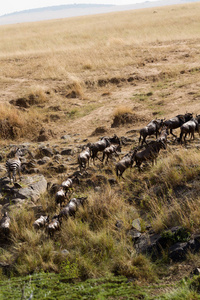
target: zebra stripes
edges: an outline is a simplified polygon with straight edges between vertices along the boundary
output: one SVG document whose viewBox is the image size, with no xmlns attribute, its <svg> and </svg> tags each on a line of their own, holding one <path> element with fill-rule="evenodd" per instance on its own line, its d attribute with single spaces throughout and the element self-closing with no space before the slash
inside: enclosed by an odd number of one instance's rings
<svg viewBox="0 0 200 300">
<path fill-rule="evenodd" d="M 18 148 L 17 148 L 15 153 L 15 157 L 13 158 L 8 159 L 6 162 L 6 167 L 8 174 L 8 175 L 10 179 L 10 184 L 12 181 L 13 179 L 13 183 L 16 182 L 16 176 L 17 172 L 20 178 L 20 176 L 21 162 L 19 158 L 22 154 L 21 150 Z"/>
</svg>

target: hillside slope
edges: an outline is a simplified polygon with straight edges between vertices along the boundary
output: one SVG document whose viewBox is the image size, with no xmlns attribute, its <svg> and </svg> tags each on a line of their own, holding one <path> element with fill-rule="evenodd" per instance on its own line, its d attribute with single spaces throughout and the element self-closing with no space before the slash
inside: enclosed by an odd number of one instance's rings
<svg viewBox="0 0 200 300">
<path fill-rule="evenodd" d="M 200 113 L 199 17 L 200 5 L 195 3 L 152 9 L 70 19 L 0 27 L 2 42 L 0 46 L 0 96 L 1 158 L 0 201 L 2 213 L 7 211 L 11 219 L 9 236 L 1 235 L 0 243 L 1 249 L 0 257 L 1 277 L 45 272 L 64 273 L 66 277 L 62 283 L 71 282 L 104 276 L 122 275 L 128 278 L 132 287 L 152 284 L 154 288 L 146 289 L 150 299 L 156 295 L 161 298 L 173 287 L 175 293 L 188 299 L 193 296 L 198 297 L 198 280 L 194 292 L 190 287 L 190 280 L 184 281 L 184 285 L 175 285 L 199 266 L 199 179 L 200 137 L 195 131 L 195 139 L 186 138 L 186 144 L 169 134 L 166 149 L 161 149 L 156 164 L 143 164 L 141 172 L 136 168 L 126 170 L 123 178 L 116 178 L 115 165 L 124 155 L 138 146 L 140 129 L 153 119 L 167 119 L 190 111 L 195 116 Z M 62 221 L 60 230 L 51 235 L 45 230 L 34 231 L 33 222 L 42 214 L 51 217 L 60 214 L 61 208 L 55 201 L 55 193 L 62 182 L 76 174 L 80 179 L 64 200 L 67 207 L 71 198 L 87 197 L 85 205 Z M 112 137 L 116 133 L 122 140 L 122 151 L 105 165 L 98 159 L 80 174 L 77 158 L 83 147 L 98 140 L 102 136 Z M 13 153 L 16 145 L 24 150 L 22 176 L 14 186 L 5 175 L 5 162 Z M 173 246 L 177 244 L 182 247 L 181 255 L 174 258 Z M 147 137 L 148 142 L 155 140 L 155 136 Z M 179 138 L 180 128 L 173 131 Z"/>
</svg>

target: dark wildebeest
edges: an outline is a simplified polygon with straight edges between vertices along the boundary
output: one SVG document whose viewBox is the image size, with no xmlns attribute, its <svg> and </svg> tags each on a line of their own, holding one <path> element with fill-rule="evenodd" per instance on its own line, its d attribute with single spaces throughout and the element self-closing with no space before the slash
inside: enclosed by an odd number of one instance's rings
<svg viewBox="0 0 200 300">
<path fill-rule="evenodd" d="M 100 138 L 102 139 L 98 141 L 94 143 L 93 143 L 89 146 L 91 151 L 91 157 L 93 160 L 93 164 L 95 164 L 95 158 L 97 158 L 101 161 L 97 155 L 100 150 L 102 152 L 104 149 L 112 144 L 120 144 L 120 140 L 115 134 L 114 136 L 110 138 L 111 137 L 106 137 Z"/>
<path fill-rule="evenodd" d="M 183 124 L 180 129 L 181 129 L 180 136 L 180 142 L 182 145 L 182 139 L 184 134 L 185 134 L 184 139 L 185 144 L 186 142 L 186 138 L 187 134 L 191 134 L 191 140 L 193 136 L 193 140 L 195 137 L 194 138 L 194 133 L 196 130 L 199 134 L 200 136 L 199 126 L 200 126 L 197 120 L 193 118 L 189 121 Z"/>
<path fill-rule="evenodd" d="M 137 152 L 137 148 L 131 153 L 129 153 L 124 156 L 116 165 L 115 167 L 116 169 L 116 174 L 118 177 L 122 177 L 123 179 L 123 176 L 122 176 L 125 170 L 130 167 L 131 169 L 135 158 L 135 156 Z"/>
<path fill-rule="evenodd" d="M 152 135 L 156 134 L 156 140 L 159 133 L 159 129 L 162 127 L 163 123 L 163 119 L 155 119 L 153 120 L 140 130 L 139 144 L 141 140 L 141 138 L 143 138 L 141 144 L 142 146 L 145 141 L 146 144 L 146 137 Z"/>
<path fill-rule="evenodd" d="M 164 142 L 158 139 L 159 140 L 153 141 L 152 141 L 147 145 L 145 149 L 141 151 L 136 153 L 135 158 L 136 164 L 136 168 L 137 166 L 140 172 L 141 168 L 141 164 L 144 162 L 149 160 L 152 161 L 152 165 L 154 164 L 154 160 L 156 163 L 156 159 L 159 153 L 160 149 L 166 149 L 166 146 Z"/>
<path fill-rule="evenodd" d="M 106 156 L 107 157 L 106 159 L 106 163 L 107 163 L 109 158 L 115 153 L 117 155 L 118 155 L 117 151 L 120 152 L 121 152 L 121 145 L 115 144 L 117 145 L 111 145 L 103 150 L 103 154 L 102 161 L 103 163 Z"/>
<path fill-rule="evenodd" d="M 85 169 L 88 164 L 88 168 L 89 166 L 89 161 L 91 154 L 91 152 L 90 147 L 86 147 L 80 154 L 79 152 L 78 159 L 78 163 L 80 168 L 80 172 L 82 172 L 82 168 L 84 168 Z"/>
<path fill-rule="evenodd" d="M 191 113 L 187 113 L 184 115 L 177 115 L 177 116 L 165 121 L 164 120 L 164 124 L 173 136 L 177 138 L 178 137 L 174 134 L 173 134 L 172 130 L 180 127 L 185 123 L 193 118 L 193 114 Z"/>
<path fill-rule="evenodd" d="M 196 119 L 198 122 L 199 125 L 200 123 L 200 115 L 196 115 Z"/>
</svg>

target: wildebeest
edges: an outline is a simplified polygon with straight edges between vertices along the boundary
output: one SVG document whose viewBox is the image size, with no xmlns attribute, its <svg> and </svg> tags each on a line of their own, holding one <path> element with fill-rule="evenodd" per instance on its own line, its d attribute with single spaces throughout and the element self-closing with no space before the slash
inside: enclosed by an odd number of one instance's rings
<svg viewBox="0 0 200 300">
<path fill-rule="evenodd" d="M 196 119 L 198 122 L 199 125 L 200 123 L 200 115 L 196 115 Z"/>
<path fill-rule="evenodd" d="M 193 114 L 191 113 L 187 113 L 184 115 L 178 115 L 168 120 L 164 121 L 164 124 L 170 132 L 174 137 L 178 137 L 174 134 L 173 134 L 172 130 L 180 127 L 186 122 L 192 119 L 193 118 Z"/>
<path fill-rule="evenodd" d="M 116 175 L 123 178 L 123 176 L 122 176 L 125 170 L 130 167 L 131 168 L 133 164 L 135 157 L 135 156 L 137 152 L 137 148 L 131 153 L 129 153 L 124 156 L 116 165 L 115 167 L 116 171 Z"/>
<path fill-rule="evenodd" d="M 161 130 L 160 134 L 159 135 L 158 140 L 161 140 L 166 146 L 167 142 L 168 131 L 166 126 L 164 126 Z"/>
<path fill-rule="evenodd" d="M 89 161 L 91 154 L 91 152 L 90 147 L 86 147 L 80 154 L 79 152 L 78 158 L 78 162 L 80 170 L 80 172 L 82 172 L 82 168 L 84 168 L 85 169 L 88 164 L 88 168 L 89 166 Z"/>
<path fill-rule="evenodd" d="M 56 193 L 55 198 L 55 200 L 56 204 L 60 204 L 60 207 L 64 201 L 65 203 L 66 195 L 66 190 L 65 192 L 62 186 L 61 186 Z"/>
<path fill-rule="evenodd" d="M 149 160 L 152 161 L 152 165 L 155 163 L 153 162 L 157 160 L 156 159 L 159 153 L 160 149 L 166 149 L 166 146 L 164 142 L 158 139 L 159 140 L 153 141 L 152 141 L 147 145 L 145 149 L 141 151 L 136 153 L 135 157 L 136 167 L 138 167 L 139 170 L 141 170 L 141 164 L 144 162 Z"/>
<path fill-rule="evenodd" d="M 103 150 L 103 154 L 102 161 L 103 163 L 106 156 L 107 157 L 106 159 L 106 163 L 107 163 L 109 158 L 115 153 L 117 155 L 118 155 L 117 151 L 120 152 L 121 152 L 121 145 L 115 144 L 117 145 L 111 145 L 107 147 Z"/>
<path fill-rule="evenodd" d="M 8 235 L 10 231 L 10 221 L 11 221 L 9 216 L 8 216 L 7 212 L 4 212 L 4 213 L 1 220 L 0 221 L 0 229 L 1 233 L 5 234 L 3 235 Z"/>
<path fill-rule="evenodd" d="M 60 215 L 57 215 L 53 216 L 53 217 L 49 223 L 46 228 L 47 229 L 47 233 L 51 236 L 53 236 L 54 233 L 58 230 L 60 230 L 62 221 L 61 218 L 61 216 Z"/>
<path fill-rule="evenodd" d="M 146 137 L 152 135 L 156 134 L 156 140 L 159 133 L 159 129 L 162 127 L 163 123 L 163 119 L 155 119 L 153 120 L 140 130 L 139 144 L 140 143 L 140 141 L 142 146 L 145 141 L 146 144 Z M 141 138 L 142 139 L 142 143 L 141 140 Z"/>
<path fill-rule="evenodd" d="M 70 216 L 74 216 L 74 218 L 77 211 L 80 206 L 84 206 L 85 200 L 86 202 L 87 197 L 78 197 L 76 198 L 72 198 L 66 206 L 60 211 L 59 216 L 62 217 L 68 218 Z"/>
<path fill-rule="evenodd" d="M 100 138 L 102 139 L 98 141 L 94 143 L 93 143 L 89 146 L 91 151 L 91 157 L 93 160 L 93 164 L 95 164 L 95 158 L 98 158 L 100 160 L 97 154 L 98 154 L 99 151 L 103 151 L 104 149 L 112 144 L 120 144 L 120 139 L 116 136 L 118 135 L 114 135 L 114 136 L 110 138 L 111 137 L 106 137 Z"/>
<path fill-rule="evenodd" d="M 40 216 L 35 222 L 34 220 L 33 226 L 35 230 L 38 230 L 45 227 L 49 222 L 49 216 Z"/>
<path fill-rule="evenodd" d="M 194 132 L 197 131 L 200 135 L 199 126 L 200 126 L 197 120 L 193 118 L 189 121 L 183 124 L 180 129 L 181 129 L 180 136 L 180 143 L 182 143 L 182 139 L 184 134 L 184 141 L 186 144 L 186 138 L 187 134 L 191 134 L 191 139 L 193 136 L 193 140 L 195 138 L 194 136 Z"/>
<path fill-rule="evenodd" d="M 72 189 L 74 184 L 76 183 L 79 184 L 79 179 L 77 175 L 73 176 L 72 178 L 68 178 L 68 179 L 62 182 L 61 186 L 65 192 L 65 197 L 67 193 L 70 189 Z"/>
</svg>

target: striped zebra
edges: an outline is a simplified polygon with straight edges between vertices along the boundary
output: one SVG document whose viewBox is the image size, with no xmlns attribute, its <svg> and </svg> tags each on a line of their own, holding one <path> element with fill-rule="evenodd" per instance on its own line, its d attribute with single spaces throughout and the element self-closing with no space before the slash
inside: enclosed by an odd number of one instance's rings
<svg viewBox="0 0 200 300">
<path fill-rule="evenodd" d="M 15 154 L 14 158 L 11 158 L 6 161 L 6 167 L 8 174 L 8 175 L 10 179 L 10 184 L 12 181 L 13 178 L 13 184 L 16 180 L 16 174 L 18 173 L 20 179 L 20 172 L 21 166 L 21 162 L 19 157 L 22 155 L 22 152 L 18 147 L 15 152 Z"/>
</svg>

